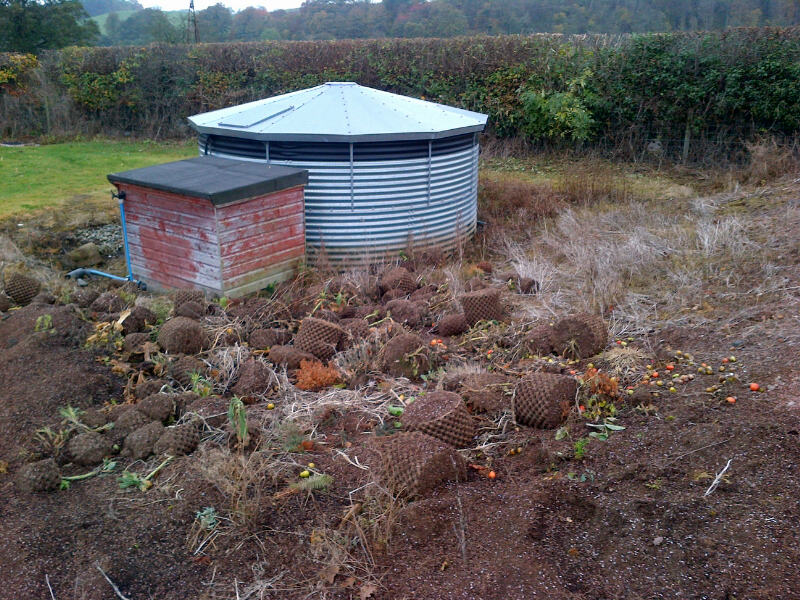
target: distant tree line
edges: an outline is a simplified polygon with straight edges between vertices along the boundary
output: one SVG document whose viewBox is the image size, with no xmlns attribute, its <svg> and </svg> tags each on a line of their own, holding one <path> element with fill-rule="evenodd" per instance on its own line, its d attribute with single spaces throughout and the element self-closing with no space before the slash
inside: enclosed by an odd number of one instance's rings
<svg viewBox="0 0 800 600">
<path fill-rule="evenodd" d="M 79 0 L 45 0 L 41 2 L 34 0 L 0 0 L 0 51 L 9 51 L 35 53 L 48 49 L 60 48 L 71 45 L 90 45 L 96 42 L 99 36 L 99 30 L 96 23 L 88 19 L 88 15 Z"/>
<path fill-rule="evenodd" d="M 485 34 L 526 34 L 546 32 L 570 34 L 601 33 L 612 34 L 709 30 L 761 26 L 790 26 L 800 24 L 800 0 L 383 0 L 377 3 L 366 0 L 306 0 L 299 9 L 267 11 L 263 8 L 249 7 L 235 13 L 224 5 L 217 4 L 197 13 L 199 40 L 203 42 L 388 38 L 422 38 Z M 185 16 L 167 13 L 157 9 L 143 9 L 137 0 L 82 0 L 83 9 L 77 0 L 0 0 L 0 51 L 32 52 L 69 45 L 145 45 L 152 42 L 175 43 L 194 40 L 188 36 Z M 87 17 L 107 14 L 103 36 Z M 122 11 L 135 11 L 131 16 Z"/>
<path fill-rule="evenodd" d="M 800 24 L 800 0 L 429 0 L 386 0 L 376 3 L 365 0 L 307 0 L 299 9 L 267 11 L 263 8 L 249 7 L 235 13 L 220 3 L 197 13 L 200 42 L 242 41 L 441 37 L 482 34 L 495 35 L 503 34 L 562 33 L 566 34 L 660 32 L 707 30 L 759 26 L 788 26 Z M 108 35 L 101 42 L 105 45 L 184 41 L 185 25 L 172 23 L 162 11 L 148 9 L 145 15 L 136 14 L 123 21 L 113 23 L 115 30 L 107 23 Z M 84 0 L 88 2 L 112 2 L 125 0 Z"/>
</svg>

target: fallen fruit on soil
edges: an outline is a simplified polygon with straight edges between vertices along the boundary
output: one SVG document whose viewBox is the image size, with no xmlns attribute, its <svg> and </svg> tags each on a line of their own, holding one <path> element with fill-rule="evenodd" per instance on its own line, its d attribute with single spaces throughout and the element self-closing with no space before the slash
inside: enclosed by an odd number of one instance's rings
<svg viewBox="0 0 800 600">
<path fill-rule="evenodd" d="M 749 388 L 752 391 L 756 392 L 760 390 L 760 385 L 757 383 L 750 383 Z"/>
</svg>

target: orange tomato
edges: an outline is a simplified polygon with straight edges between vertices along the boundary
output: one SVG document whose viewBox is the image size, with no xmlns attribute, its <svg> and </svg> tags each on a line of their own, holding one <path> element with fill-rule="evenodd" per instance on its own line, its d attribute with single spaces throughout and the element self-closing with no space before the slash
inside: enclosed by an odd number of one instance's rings
<svg viewBox="0 0 800 600">
<path fill-rule="evenodd" d="M 732 396 L 730 396 L 726 398 L 726 401 L 731 404 L 733 404 L 736 402 L 736 398 Z"/>
<path fill-rule="evenodd" d="M 760 385 L 757 383 L 750 383 L 749 388 L 752 391 L 756 392 L 760 390 Z"/>
<path fill-rule="evenodd" d="M 493 471 L 489 471 L 488 475 L 487 475 L 489 479 L 494 480 L 496 477 L 496 473 Z"/>
</svg>

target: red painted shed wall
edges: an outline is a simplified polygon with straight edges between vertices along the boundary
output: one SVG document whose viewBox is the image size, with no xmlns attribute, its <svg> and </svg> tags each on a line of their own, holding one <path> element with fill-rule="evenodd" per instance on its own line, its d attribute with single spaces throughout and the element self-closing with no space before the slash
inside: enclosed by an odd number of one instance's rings
<svg viewBox="0 0 800 600">
<path fill-rule="evenodd" d="M 120 182 L 118 186 L 125 194 L 124 204 L 132 270 L 135 277 L 157 287 L 203 289 L 210 292 L 235 296 L 260 289 L 269 283 L 289 276 L 298 262 L 303 258 L 305 248 L 303 187 L 301 186 L 219 207 L 204 199 L 189 197 Z"/>
</svg>

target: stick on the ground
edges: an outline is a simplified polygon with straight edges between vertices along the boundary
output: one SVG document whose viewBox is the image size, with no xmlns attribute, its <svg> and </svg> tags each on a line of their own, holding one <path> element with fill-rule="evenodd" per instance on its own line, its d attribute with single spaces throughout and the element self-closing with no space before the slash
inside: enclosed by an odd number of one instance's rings
<svg viewBox="0 0 800 600">
<path fill-rule="evenodd" d="M 732 458 L 727 461 L 726 466 L 717 474 L 714 480 L 705 493 L 704 496 L 705 497 L 709 496 L 717 487 L 721 481 L 725 473 L 731 465 Z"/>
<path fill-rule="evenodd" d="M 712 443 L 707 445 L 690 451 L 677 456 L 667 462 L 662 464 L 659 468 L 663 468 L 671 464 L 684 457 L 697 452 L 719 445 L 723 444 L 733 439 L 736 436 L 732 436 L 727 439 Z"/>
<path fill-rule="evenodd" d="M 49 576 L 50 575 L 46 574 L 46 583 L 52 600 L 56 600 L 54 593 L 49 580 Z"/>
<path fill-rule="evenodd" d="M 95 566 L 97 569 L 103 576 L 111 586 L 116 594 L 120 600 L 131 600 L 123 595 L 115 584 L 108 576 L 103 570 L 98 563 L 95 563 Z"/>
</svg>

